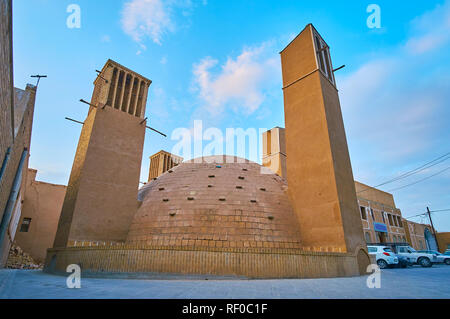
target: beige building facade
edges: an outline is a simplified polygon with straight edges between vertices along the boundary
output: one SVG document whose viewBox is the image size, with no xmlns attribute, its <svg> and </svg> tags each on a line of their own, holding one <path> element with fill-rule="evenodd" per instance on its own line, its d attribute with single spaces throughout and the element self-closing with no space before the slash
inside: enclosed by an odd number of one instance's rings
<svg viewBox="0 0 450 319">
<path fill-rule="evenodd" d="M 393 195 L 391 194 L 358 182 L 355 182 L 356 189 L 358 198 L 358 202 L 365 239 L 367 243 L 400 242 L 407 242 L 407 235 L 404 228 L 404 221 L 402 217 L 400 209 L 397 208 L 394 201 Z"/>
<path fill-rule="evenodd" d="M 408 243 L 410 243 L 413 248 L 417 250 L 437 250 L 437 244 L 433 229 L 430 225 L 413 222 L 414 221 L 403 220 L 404 224 L 404 228 L 405 230 Z"/>
<path fill-rule="evenodd" d="M 45 259 L 47 249 L 53 245 L 59 218 L 67 186 L 47 183 L 36 180 L 37 170 L 32 169 L 28 169 L 26 189 L 23 199 L 22 211 L 15 237 L 15 244 L 30 255 L 36 262 L 43 263 Z"/>
<path fill-rule="evenodd" d="M 443 253 L 449 250 L 450 250 L 450 232 L 442 232 L 436 234 L 440 252 Z"/>
</svg>

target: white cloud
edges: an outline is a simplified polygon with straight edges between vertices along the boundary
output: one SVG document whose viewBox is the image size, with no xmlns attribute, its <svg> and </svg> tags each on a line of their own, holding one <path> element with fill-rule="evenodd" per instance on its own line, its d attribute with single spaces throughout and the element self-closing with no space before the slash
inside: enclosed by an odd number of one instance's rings
<svg viewBox="0 0 450 319">
<path fill-rule="evenodd" d="M 240 55 L 235 58 L 229 57 L 226 62 L 218 67 L 219 61 L 210 57 L 206 57 L 198 63 L 194 65 L 194 88 L 197 90 L 199 98 L 205 103 L 205 107 L 212 113 L 220 113 L 224 108 L 229 107 L 237 112 L 241 111 L 247 114 L 252 113 L 260 107 L 265 99 L 265 91 L 271 88 L 274 83 L 274 78 L 278 80 L 279 74 L 279 62 L 274 50 L 269 43 L 265 43 L 257 47 L 249 48 L 245 48 Z"/>
<path fill-rule="evenodd" d="M 349 75 L 342 78 L 339 82 L 339 88 L 342 95 L 342 99 L 341 97 L 343 107 L 349 109 L 364 107 L 369 99 L 375 95 L 374 92 L 376 92 L 383 88 L 387 81 L 394 71 L 397 63 L 392 59 L 380 59 L 378 60 L 369 61 L 354 72 Z"/>
<path fill-rule="evenodd" d="M 147 37 L 151 39 L 154 43 L 161 44 L 162 37 L 166 33 L 174 30 L 174 24 L 170 16 L 170 8 L 167 4 L 163 4 L 162 0 L 133 0 L 125 3 L 122 13 L 122 27 L 125 33 L 132 37 L 133 40 L 137 42 L 142 42 Z"/>
<path fill-rule="evenodd" d="M 443 5 L 439 5 L 434 9 L 414 19 L 411 24 L 418 34 L 409 39 L 406 44 L 406 49 L 413 54 L 423 54 L 432 51 L 441 47 L 450 41 L 450 1 L 446 1 Z"/>
<path fill-rule="evenodd" d="M 444 44 L 449 38 L 448 34 L 442 34 L 439 33 L 435 34 L 428 34 L 410 39 L 407 43 L 406 47 L 410 50 L 411 53 L 416 54 L 422 54 L 433 50 Z M 450 32 L 450 29 L 449 31 L 446 32 Z"/>
<path fill-rule="evenodd" d="M 407 157 L 424 151 L 430 147 L 431 133 L 436 122 L 436 115 L 443 112 L 448 96 L 445 92 L 449 86 L 438 87 L 434 85 L 435 82 L 442 83 L 442 79 L 437 78 L 433 75 L 423 83 L 410 83 L 411 78 L 417 77 L 415 69 L 418 62 L 406 55 L 398 55 L 397 57 L 384 60 L 369 61 L 354 72 L 338 80 L 342 108 L 349 136 L 350 144 L 355 143 L 360 148 L 363 144 L 366 157 L 376 156 L 379 160 L 384 159 L 394 160 Z"/>
<path fill-rule="evenodd" d="M 183 17 L 185 20 L 191 13 L 196 4 L 190 0 L 130 0 L 123 5 L 121 24 L 123 31 L 133 39 L 136 43 L 142 44 L 147 38 L 157 44 L 161 45 L 163 37 L 169 33 L 173 33 L 179 27 L 176 22 L 178 17 Z"/>
</svg>

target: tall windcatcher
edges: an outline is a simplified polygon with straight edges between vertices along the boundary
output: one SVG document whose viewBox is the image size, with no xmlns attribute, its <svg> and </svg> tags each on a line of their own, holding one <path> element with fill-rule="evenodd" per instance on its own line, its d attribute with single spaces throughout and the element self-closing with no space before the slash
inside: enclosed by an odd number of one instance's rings
<svg viewBox="0 0 450 319">
<path fill-rule="evenodd" d="M 137 198 L 146 122 L 144 118 L 148 89 L 152 81 L 109 59 L 94 82 L 94 87 L 88 115 L 83 125 L 67 189 L 54 243 L 54 247 L 66 247 L 77 241 L 123 242 L 126 238 L 129 226 L 138 206 Z"/>
<path fill-rule="evenodd" d="M 160 176 L 167 171 L 183 162 L 183 158 L 162 150 L 150 156 L 150 164 L 149 171 L 148 182 L 150 182 L 154 179 Z"/>
<path fill-rule="evenodd" d="M 285 115 L 288 191 L 300 224 L 301 244 L 318 249 L 330 249 L 345 252 L 354 252 L 359 247 L 365 247 L 358 209 L 354 182 L 338 94 L 332 67 L 329 47 L 313 26 L 309 24 L 281 53 Z"/>
</svg>

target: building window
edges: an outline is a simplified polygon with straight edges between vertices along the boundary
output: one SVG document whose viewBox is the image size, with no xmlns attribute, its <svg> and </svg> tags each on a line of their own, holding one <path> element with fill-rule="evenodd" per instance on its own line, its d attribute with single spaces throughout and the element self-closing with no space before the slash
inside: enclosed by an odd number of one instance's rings
<svg viewBox="0 0 450 319">
<path fill-rule="evenodd" d="M 363 220 L 367 220 L 367 216 L 365 207 L 361 206 L 360 207 L 361 217 Z"/>
<path fill-rule="evenodd" d="M 372 220 L 374 221 L 375 220 L 374 216 L 374 212 L 372 208 L 370 209 Z"/>
<path fill-rule="evenodd" d="M 402 222 L 400 216 L 397 216 L 398 225 L 399 227 L 403 227 Z"/>
<path fill-rule="evenodd" d="M 366 243 L 370 243 L 371 241 L 370 233 L 369 232 L 365 232 L 365 237 Z"/>
<path fill-rule="evenodd" d="M 393 220 L 392 217 L 394 217 L 390 214 L 388 214 L 389 225 L 390 224 L 392 226 L 394 226 Z"/>
<path fill-rule="evenodd" d="M 381 213 L 382 219 L 384 224 L 386 224 L 385 218 L 385 214 L 382 210 Z"/>
<path fill-rule="evenodd" d="M 30 225 L 31 221 L 31 218 L 23 218 L 23 220 L 20 228 L 20 232 L 28 232 L 29 230 Z"/>
</svg>

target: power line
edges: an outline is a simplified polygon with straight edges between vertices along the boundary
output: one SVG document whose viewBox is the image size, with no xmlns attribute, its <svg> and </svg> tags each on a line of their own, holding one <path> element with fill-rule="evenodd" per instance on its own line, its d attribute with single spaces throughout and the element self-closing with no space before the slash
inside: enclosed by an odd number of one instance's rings
<svg viewBox="0 0 450 319">
<path fill-rule="evenodd" d="M 390 192 L 405 188 L 406 187 L 411 186 L 418 183 L 426 180 L 442 173 L 450 169 L 450 166 L 434 174 L 424 178 L 417 181 L 400 187 L 393 189 L 392 189 L 387 192 Z"/>
<path fill-rule="evenodd" d="M 450 209 L 442 209 L 440 210 L 429 211 L 432 213 L 435 212 L 439 212 L 450 211 Z"/>
<path fill-rule="evenodd" d="M 447 154 L 445 155 L 440 157 L 417 168 L 416 169 L 409 172 L 403 174 L 389 181 L 376 186 L 377 187 L 397 180 L 405 178 L 417 173 L 434 166 L 439 164 L 449 159 L 450 157 L 450 156 L 443 159 L 433 164 L 430 164 L 442 158 L 443 157 L 447 156 Z"/>
<path fill-rule="evenodd" d="M 405 219 L 415 218 L 416 217 L 423 216 L 427 214 L 427 212 L 425 212 L 423 213 L 411 216 L 405 217 Z M 430 213 L 441 212 L 450 211 L 450 207 L 449 209 L 443 209 L 430 211 Z"/>
<path fill-rule="evenodd" d="M 422 214 L 413 215 L 415 216 L 403 217 L 406 219 L 415 218 L 416 217 L 423 216 L 427 213 L 420 213 Z"/>
<path fill-rule="evenodd" d="M 439 164 L 449 159 L 450 159 L 450 152 L 447 153 L 439 157 L 420 166 L 412 170 L 406 172 L 396 177 L 384 182 L 377 185 L 373 186 L 374 188 L 388 184 L 407 177 Z M 366 188 L 366 189 L 356 192 L 359 193 L 364 192 L 370 189 L 371 188 Z"/>
</svg>

